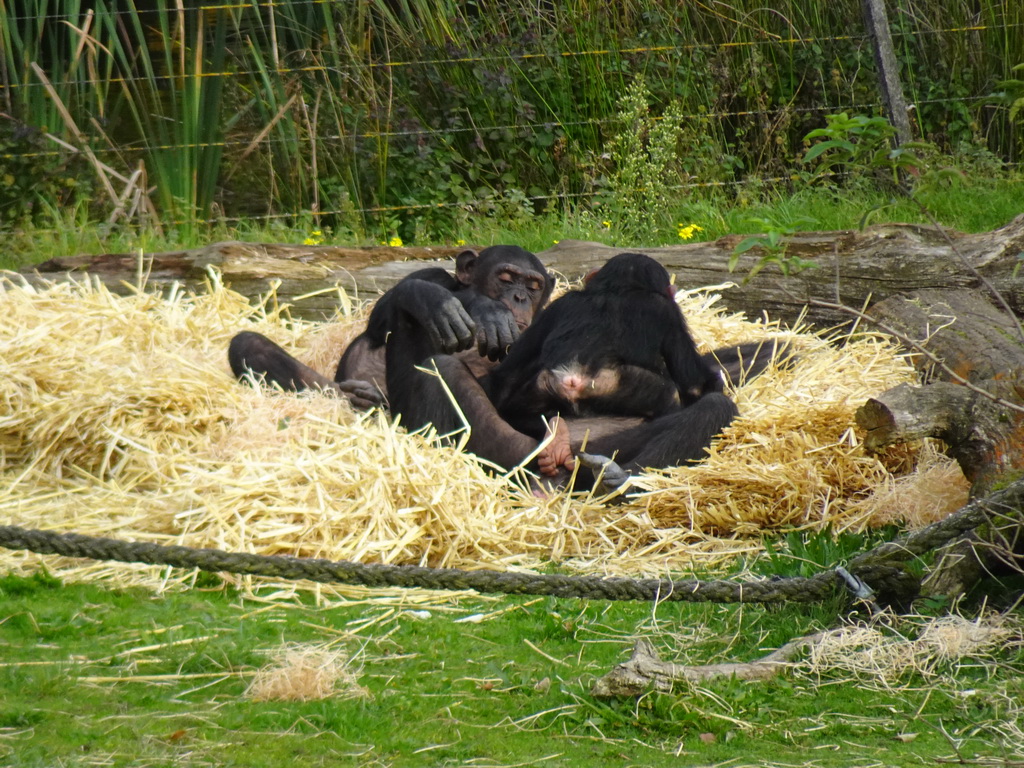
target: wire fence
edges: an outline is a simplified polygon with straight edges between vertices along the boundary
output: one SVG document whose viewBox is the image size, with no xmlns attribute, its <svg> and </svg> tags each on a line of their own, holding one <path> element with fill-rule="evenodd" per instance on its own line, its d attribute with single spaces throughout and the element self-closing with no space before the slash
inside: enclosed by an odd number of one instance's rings
<svg viewBox="0 0 1024 768">
<path fill-rule="evenodd" d="M 806 46 L 869 40 L 867 34 L 815 37 L 771 37 L 760 40 L 713 43 L 689 43 L 677 45 L 570 50 L 555 52 L 511 52 L 487 56 L 465 56 L 377 62 L 369 61 L 360 66 L 376 69 L 486 63 L 491 62 L 560 59 L 579 57 L 626 56 L 638 54 L 669 53 L 685 54 L 700 50 L 711 51 L 732 48 L 761 47 L 769 44 Z M 1010 23 L 997 26 L 985 25 L 962 26 L 909 32 L 893 32 L 895 38 L 989 31 L 1007 32 L 1024 29 L 1024 23 Z M 295 75 L 316 73 L 351 74 L 357 69 L 319 65 L 308 65 L 299 67 L 275 67 L 271 70 L 277 75 Z M 85 78 L 51 80 L 52 84 L 73 86 L 105 84 L 123 84 L 135 78 L 113 76 L 102 80 Z M 200 78 L 233 78 L 261 76 L 265 69 L 235 69 L 222 71 L 197 73 Z M 45 86 L 39 82 L 0 83 L 0 90 L 41 89 Z M 157 83 L 179 77 L 173 74 L 156 74 L 151 79 Z M 67 21 L 65 16 L 49 16 L 44 18 Z M 260 7 L 276 6 L 282 3 L 258 3 Z M 230 7 L 236 8 L 245 6 L 208 6 L 212 8 Z M 318 4 L 329 0 L 308 0 Z"/>
<path fill-rule="evenodd" d="M 325 156 L 354 142 L 373 142 L 385 147 L 395 140 L 445 143 L 455 139 L 469 143 L 483 135 L 515 132 L 520 135 L 587 129 L 596 134 L 610 135 L 622 119 L 614 114 L 566 120 L 553 113 L 545 119 L 456 124 L 390 124 L 383 119 L 384 127 L 332 130 L 282 131 L 280 124 L 290 102 L 267 125 L 249 130 L 232 130 L 216 140 L 183 138 L 188 131 L 125 141 L 111 141 L 94 114 L 81 116 L 101 129 L 79 148 L 100 164 L 137 167 L 141 160 L 149 166 L 156 154 L 216 152 L 245 157 L 256 148 L 269 153 L 294 153 L 298 142 Z M 760 39 L 655 45 L 546 50 L 522 48 L 474 56 L 456 52 L 449 56 L 361 61 L 358 67 L 323 64 L 197 68 L 187 75 L 196 80 L 226 84 L 275 77 L 288 86 L 310 76 L 350 79 L 366 76 L 365 72 L 481 65 L 512 69 L 524 63 L 588 58 L 640 62 L 639 69 L 653 61 L 742 48 L 753 49 L 782 46 L 816 49 L 843 44 L 866 46 L 870 36 L 862 33 L 821 36 L 765 34 Z M 196 221 L 209 224 L 246 221 L 309 220 L 327 216 L 370 216 L 480 206 L 494 201 L 492 196 L 450 199 L 441 194 L 435 201 L 356 198 L 343 207 L 322 204 L 321 200 L 287 210 L 250 210 L 219 215 L 171 217 L 164 223 L 177 225 Z M 95 90 L 136 92 L 151 87 L 157 95 L 181 89 L 182 73 L 157 71 L 133 72 L 111 69 L 108 75 L 85 77 L 54 72 L 48 81 L 32 77 L 26 67 L 18 79 L 10 62 L 0 69 L 0 105 L 11 105 L 31 92 L 50 94 Z M 752 109 L 703 109 L 682 114 L 683 121 L 711 123 L 715 134 L 730 136 L 748 119 L 770 125 L 799 116 L 806 119 L 841 112 L 878 113 L 884 108 L 879 98 L 863 98 L 865 88 L 861 87 L 847 100 L 781 104 Z M 935 89 L 917 88 L 918 71 L 905 70 L 910 88 L 920 98 L 911 99 L 910 108 L 960 116 L 1001 109 L 991 103 L 991 93 L 936 95 Z M 897 41 L 919 41 L 930 36 L 965 36 L 986 33 L 1010 36 L 1022 33 L 1024 23 L 1004 18 L 1001 23 L 962 24 L 910 30 L 899 28 L 892 30 Z M 793 175 L 754 171 L 727 178 L 692 178 L 667 188 L 678 191 L 792 184 Z M 59 145 L 22 149 L 17 142 L 0 143 L 0 177 L 5 163 L 28 164 L 35 160 L 58 160 L 84 142 L 72 138 Z M 79 43 L 79 53 L 97 41 L 89 35 L 90 14 L 71 17 L 57 12 L 36 16 L 9 14 L 6 22 L 65 25 Z M 243 13 L 332 5 L 336 0 L 296 0 L 292 2 L 261 2 L 209 3 L 188 10 L 202 14 L 228 11 Z M 593 188 L 524 194 L 531 203 L 584 202 L 595 196 Z M 153 32 L 160 10 L 109 10 L 112 17 L 151 20 Z M 299 98 L 302 108 L 308 110 L 311 99 L 308 83 Z M 154 115 L 152 120 L 170 120 L 174 117 Z M 1014 157 L 1006 165 L 1015 169 Z"/>
</svg>

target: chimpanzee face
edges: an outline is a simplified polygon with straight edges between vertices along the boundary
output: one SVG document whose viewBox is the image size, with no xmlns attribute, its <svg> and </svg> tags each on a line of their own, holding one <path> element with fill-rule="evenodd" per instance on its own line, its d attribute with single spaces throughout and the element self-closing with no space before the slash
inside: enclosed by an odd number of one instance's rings
<svg viewBox="0 0 1024 768">
<path fill-rule="evenodd" d="M 492 298 L 501 301 L 513 314 L 521 331 L 529 326 L 546 297 L 546 282 L 545 275 L 532 269 L 521 267 L 511 263 L 499 263 L 494 266 L 482 291 Z"/>
<path fill-rule="evenodd" d="M 512 312 L 520 331 L 529 326 L 550 295 L 554 281 L 534 254 L 515 246 L 492 246 L 480 252 L 464 251 L 456 257 L 457 277 L 463 284 L 473 287 L 477 292 L 501 302 Z"/>
</svg>

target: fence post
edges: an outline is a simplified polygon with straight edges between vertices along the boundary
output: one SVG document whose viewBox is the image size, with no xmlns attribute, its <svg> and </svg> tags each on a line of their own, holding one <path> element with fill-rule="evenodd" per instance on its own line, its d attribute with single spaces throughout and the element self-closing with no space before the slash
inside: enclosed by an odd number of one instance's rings
<svg viewBox="0 0 1024 768">
<path fill-rule="evenodd" d="M 867 29 L 872 40 L 881 93 L 889 121 L 895 129 L 897 143 L 902 144 L 911 140 L 911 130 L 904 96 L 891 36 L 884 0 L 862 0 L 862 8 Z"/>
</svg>

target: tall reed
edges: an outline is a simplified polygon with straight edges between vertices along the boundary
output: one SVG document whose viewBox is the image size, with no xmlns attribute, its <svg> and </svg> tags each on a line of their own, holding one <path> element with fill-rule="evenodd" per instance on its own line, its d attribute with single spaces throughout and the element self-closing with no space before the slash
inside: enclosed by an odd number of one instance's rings
<svg viewBox="0 0 1024 768">
<path fill-rule="evenodd" d="M 626 87 L 641 73 L 650 91 L 652 114 L 678 103 L 689 151 L 680 156 L 680 181 L 713 184 L 754 176 L 788 176 L 804 150 L 803 137 L 832 113 L 877 114 L 880 108 L 870 44 L 863 30 L 858 4 L 784 0 L 767 6 L 747 0 L 710 4 L 674 0 L 461 2 L 457 0 L 409 0 L 212 4 L 181 0 L 21 0 L 0 0 L 0 106 L 23 124 L 62 132 L 59 110 L 31 75 L 31 62 L 40 63 L 72 116 L 98 150 L 128 170 L 143 160 L 164 218 L 185 223 L 220 217 L 296 216 L 359 235 L 430 233 L 454 236 L 470 216 L 524 216 L 546 207 L 586 205 L 608 180 L 610 142 L 624 129 L 617 116 Z M 985 99 L 1024 57 L 1024 5 L 1017 0 L 890 0 L 890 16 L 917 131 L 947 151 L 983 149 L 1009 161 L 1020 157 L 1022 130 Z"/>
</svg>

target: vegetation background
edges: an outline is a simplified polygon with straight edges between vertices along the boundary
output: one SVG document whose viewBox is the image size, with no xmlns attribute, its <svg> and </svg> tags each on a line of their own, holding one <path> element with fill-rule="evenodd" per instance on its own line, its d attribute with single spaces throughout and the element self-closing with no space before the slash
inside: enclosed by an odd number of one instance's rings
<svg viewBox="0 0 1024 768">
<path fill-rule="evenodd" d="M 147 237 L 182 244 L 203 241 L 215 231 L 283 238 L 316 231 L 324 242 L 436 242 L 463 239 L 485 225 L 493 240 L 503 230 L 546 229 L 644 244 L 673 240 L 692 222 L 712 237 L 726 212 L 815 187 L 818 200 L 858 194 L 889 194 L 873 175 L 856 190 L 821 157 L 803 163 L 809 132 L 824 127 L 827 115 L 877 116 L 881 111 L 871 45 L 856 2 L 699 3 L 677 0 L 468 2 L 453 0 L 393 0 L 200 3 L 195 0 L 0 0 L 0 229 L 32 236 L 14 240 L 11 260 L 31 261 L 47 249 L 89 248 L 83 238 Z M 1013 107 L 1024 93 L 1013 68 L 1024 61 L 1024 5 L 1014 0 L 901 0 L 889 3 L 890 21 L 916 136 L 929 144 L 930 158 L 987 181 L 1016 172 L 1024 141 Z"/>
</svg>

